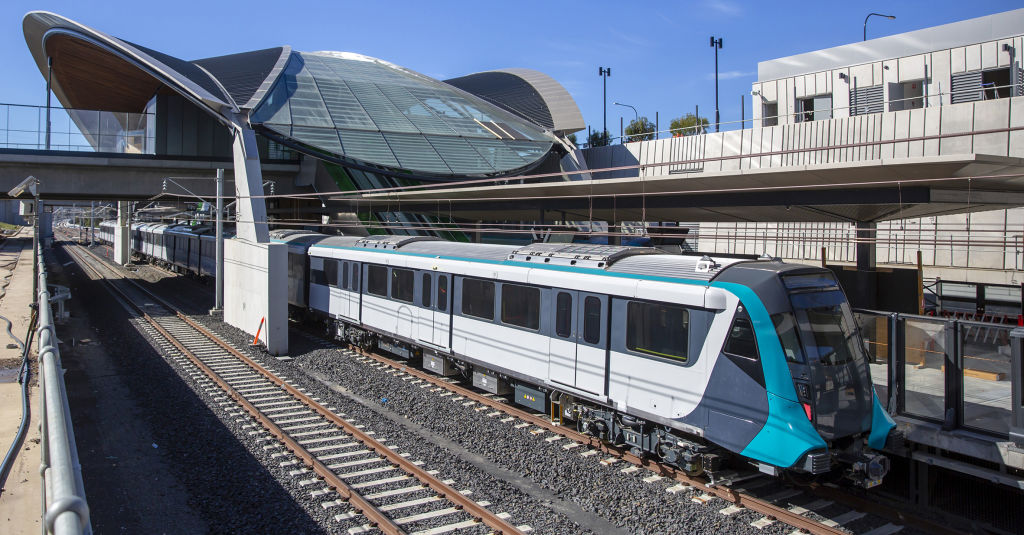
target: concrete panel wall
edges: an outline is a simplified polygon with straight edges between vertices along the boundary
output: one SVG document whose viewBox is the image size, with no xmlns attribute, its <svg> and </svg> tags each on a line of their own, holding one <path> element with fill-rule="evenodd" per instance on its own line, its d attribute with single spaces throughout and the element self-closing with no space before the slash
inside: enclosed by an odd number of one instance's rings
<svg viewBox="0 0 1024 535">
<path fill-rule="evenodd" d="M 224 242 L 224 319 L 227 323 L 255 336 L 262 320 L 264 321 L 259 340 L 271 354 L 285 354 L 288 350 L 287 293 L 287 245 L 279 243 L 267 243 L 255 244 L 238 239 L 231 239 Z"/>
</svg>

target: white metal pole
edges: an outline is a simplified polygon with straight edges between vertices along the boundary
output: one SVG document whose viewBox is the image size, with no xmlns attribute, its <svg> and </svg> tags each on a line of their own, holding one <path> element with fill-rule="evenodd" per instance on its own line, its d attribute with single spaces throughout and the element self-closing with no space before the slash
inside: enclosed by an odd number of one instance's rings
<svg viewBox="0 0 1024 535">
<path fill-rule="evenodd" d="M 216 237 L 216 273 L 215 296 L 215 310 L 219 311 L 223 309 L 224 289 L 224 244 L 223 231 L 224 209 L 224 169 L 217 169 L 216 174 L 216 223 L 215 227 Z"/>
</svg>

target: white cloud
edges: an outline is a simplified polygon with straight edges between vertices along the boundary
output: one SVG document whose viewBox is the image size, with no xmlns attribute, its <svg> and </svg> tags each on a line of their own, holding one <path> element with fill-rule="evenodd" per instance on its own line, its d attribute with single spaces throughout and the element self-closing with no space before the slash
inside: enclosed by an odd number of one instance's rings
<svg viewBox="0 0 1024 535">
<path fill-rule="evenodd" d="M 705 5 L 712 10 L 724 15 L 731 16 L 741 15 L 742 11 L 742 8 L 734 2 L 727 0 L 706 0 Z"/>
<path fill-rule="evenodd" d="M 719 80 L 726 80 L 746 77 L 751 76 L 756 76 L 756 71 L 738 71 L 734 70 L 730 71 L 719 72 L 718 75 Z M 708 79 L 715 79 L 715 73 L 709 73 L 704 76 Z"/>
</svg>

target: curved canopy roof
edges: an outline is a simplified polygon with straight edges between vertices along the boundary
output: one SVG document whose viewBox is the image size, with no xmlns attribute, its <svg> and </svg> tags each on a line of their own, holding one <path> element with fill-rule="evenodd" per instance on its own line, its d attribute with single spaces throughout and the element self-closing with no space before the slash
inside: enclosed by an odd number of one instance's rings
<svg viewBox="0 0 1024 535">
<path fill-rule="evenodd" d="M 365 162 L 437 175 L 474 175 L 499 173 L 529 166 L 544 156 L 551 147 L 552 139 L 541 127 L 449 85 L 381 60 L 353 53 L 333 52 L 293 52 L 283 72 L 272 89 L 252 114 L 250 122 L 262 125 L 282 135 L 330 153 Z"/>
<path fill-rule="evenodd" d="M 105 34 L 53 13 L 37 11 L 28 13 L 23 22 L 25 38 L 41 73 L 47 74 L 47 58 L 53 58 L 53 91 L 64 107 L 138 113 L 161 87 L 170 88 L 223 122 L 235 111 L 248 112 L 250 123 L 298 150 L 329 159 L 440 177 L 499 175 L 525 170 L 542 162 L 556 141 L 551 128 L 566 124 L 549 103 L 567 100 L 578 115 L 578 109 L 558 83 L 532 70 L 527 88 L 531 105 L 541 102 L 544 109 L 534 115 L 521 113 L 491 97 L 476 94 L 376 58 L 345 52 L 296 52 L 285 46 L 188 62 Z M 522 75 L 503 79 L 524 90 Z"/>
<path fill-rule="evenodd" d="M 485 99 L 520 116 L 560 134 L 568 134 L 585 128 L 583 117 L 576 103 L 562 85 L 546 74 L 530 69 L 504 69 L 476 73 L 444 81 L 449 84 Z"/>
</svg>

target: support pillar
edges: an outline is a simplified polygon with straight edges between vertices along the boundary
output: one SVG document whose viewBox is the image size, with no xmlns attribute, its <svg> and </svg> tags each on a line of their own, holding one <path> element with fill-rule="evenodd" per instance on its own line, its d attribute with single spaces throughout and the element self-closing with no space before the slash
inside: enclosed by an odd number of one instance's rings
<svg viewBox="0 0 1024 535">
<path fill-rule="evenodd" d="M 219 312 L 223 310 L 224 302 L 224 240 L 223 231 L 224 209 L 224 169 L 217 169 L 216 174 L 216 211 L 215 238 L 216 242 L 215 257 L 215 302 L 213 311 Z"/>
<path fill-rule="evenodd" d="M 846 289 L 852 306 L 859 308 L 866 308 L 873 309 L 877 307 L 878 301 L 876 261 L 876 222 L 857 222 L 856 262 L 857 266 L 854 285 Z"/>
<path fill-rule="evenodd" d="M 258 343 L 265 346 L 269 352 L 276 355 L 285 354 L 288 349 L 287 286 L 287 247 L 284 243 L 270 243 L 260 161 L 255 134 L 244 116 L 232 116 L 234 138 L 233 143 L 234 178 L 236 202 L 236 238 L 224 242 L 224 321 L 258 338 Z"/>
<path fill-rule="evenodd" d="M 127 265 L 130 261 L 130 231 L 129 224 L 130 216 L 129 201 L 118 201 L 118 208 L 113 240 L 114 244 L 114 261 L 121 265 Z"/>
<path fill-rule="evenodd" d="M 873 222 L 856 222 L 857 231 L 856 236 L 857 240 L 856 247 L 856 251 L 857 267 L 858 271 L 866 271 L 875 270 L 876 266 L 876 236 L 877 224 Z"/>
</svg>

